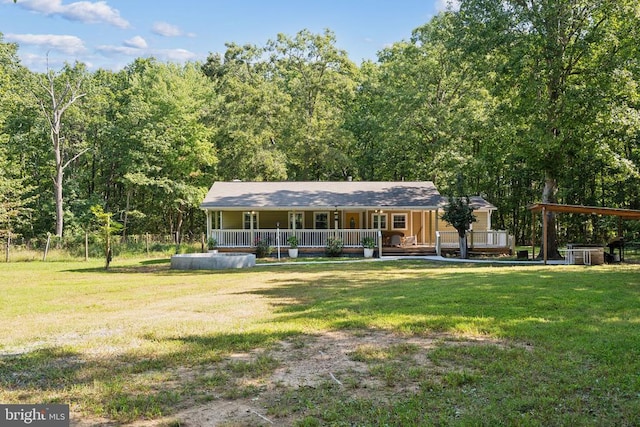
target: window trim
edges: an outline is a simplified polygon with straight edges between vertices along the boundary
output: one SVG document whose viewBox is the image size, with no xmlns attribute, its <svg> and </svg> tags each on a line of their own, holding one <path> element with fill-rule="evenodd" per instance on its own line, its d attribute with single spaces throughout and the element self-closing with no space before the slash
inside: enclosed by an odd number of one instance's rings
<svg viewBox="0 0 640 427">
<path fill-rule="evenodd" d="M 253 215 L 254 217 L 253 226 L 253 230 L 255 230 L 259 229 L 259 212 L 243 212 L 242 222 L 243 230 L 251 230 L 251 221 L 250 216 Z M 247 217 L 249 217 L 248 221 L 247 222 Z"/>
<path fill-rule="evenodd" d="M 408 223 L 407 219 L 408 215 L 405 213 L 393 213 L 392 216 L 391 220 L 391 224 L 392 230 L 407 230 L 408 228 Z M 404 226 L 402 227 L 396 227 L 395 224 L 395 218 L 397 217 L 402 217 L 403 219 Z"/>
<path fill-rule="evenodd" d="M 301 230 L 304 229 L 305 217 L 304 212 L 296 211 L 289 211 L 288 213 L 289 223 L 288 225 L 289 229 Z M 296 218 L 294 217 L 298 216 L 299 215 L 301 219 L 300 222 L 301 226 L 299 228 L 294 226 L 296 222 Z"/>
<path fill-rule="evenodd" d="M 372 227 L 373 229 L 382 230 L 388 230 L 388 214 L 386 213 L 373 213 L 372 216 Z M 384 219 L 384 227 L 380 227 L 380 219 Z M 378 227 L 376 227 L 376 219 L 378 219 Z"/>
<path fill-rule="evenodd" d="M 329 231 L 330 227 L 330 212 L 328 211 L 314 211 L 313 214 L 313 224 L 314 230 L 322 230 L 324 229 L 322 228 L 317 228 L 317 222 L 318 224 L 317 217 L 319 215 L 326 215 L 326 228 L 323 228 Z"/>
</svg>

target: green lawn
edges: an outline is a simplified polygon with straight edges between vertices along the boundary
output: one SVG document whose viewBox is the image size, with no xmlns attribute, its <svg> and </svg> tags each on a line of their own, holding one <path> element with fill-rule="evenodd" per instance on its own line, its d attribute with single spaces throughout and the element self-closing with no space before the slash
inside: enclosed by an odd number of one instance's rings
<svg viewBox="0 0 640 427">
<path fill-rule="evenodd" d="M 76 419 L 133 423 L 149 418 L 163 425 L 180 425 L 191 408 L 233 401 L 249 403 L 265 418 L 256 416 L 252 422 L 230 419 L 226 425 L 267 425 L 266 417 L 278 425 L 595 425 L 640 425 L 640 265 L 518 267 L 435 264 L 417 261 L 271 266 L 224 272 L 180 272 L 168 270 L 168 260 L 117 262 L 105 273 L 101 261 L 0 263 L 0 403 L 69 402 Z M 350 365 L 336 365 L 313 386 L 295 386 L 273 379 L 274 373 L 291 373 L 320 353 L 326 360 L 337 347 L 336 334 L 354 340 L 346 349 Z"/>
</svg>

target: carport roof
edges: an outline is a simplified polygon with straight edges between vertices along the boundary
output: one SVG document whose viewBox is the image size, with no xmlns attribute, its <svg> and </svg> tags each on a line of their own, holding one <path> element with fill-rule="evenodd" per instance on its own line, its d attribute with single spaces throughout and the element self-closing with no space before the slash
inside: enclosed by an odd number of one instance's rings
<svg viewBox="0 0 640 427">
<path fill-rule="evenodd" d="M 527 208 L 533 212 L 540 212 L 544 209 L 551 212 L 569 213 L 590 214 L 617 216 L 623 219 L 640 220 L 640 210 L 621 209 L 617 208 L 599 207 L 576 205 L 557 204 L 549 203 L 535 203 Z"/>
</svg>

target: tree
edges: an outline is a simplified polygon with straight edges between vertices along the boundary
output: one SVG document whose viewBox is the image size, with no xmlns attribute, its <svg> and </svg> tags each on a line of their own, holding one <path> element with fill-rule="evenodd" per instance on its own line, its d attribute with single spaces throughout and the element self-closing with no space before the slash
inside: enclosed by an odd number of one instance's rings
<svg viewBox="0 0 640 427">
<path fill-rule="evenodd" d="M 497 2 L 490 0 L 467 0 L 462 2 L 460 10 L 461 26 L 464 30 L 461 42 L 469 55 L 477 61 L 481 69 L 499 74 L 500 78 L 492 90 L 504 105 L 502 120 L 519 131 L 510 142 L 526 158 L 529 169 L 540 171 L 542 201 L 546 203 L 558 203 L 562 183 L 566 181 L 567 173 L 583 173 L 573 166 L 574 160 L 584 155 L 592 158 L 608 151 L 607 144 L 595 138 L 591 128 L 601 112 L 609 108 L 605 93 L 600 91 L 604 82 L 610 81 L 614 70 L 630 58 L 624 54 L 629 44 L 635 43 L 632 33 L 638 14 L 638 3 L 631 0 L 548 0 L 544 1 L 512 0 Z M 548 247 L 540 249 L 551 258 L 559 257 L 555 215 L 548 213 L 549 234 Z"/>
<path fill-rule="evenodd" d="M 130 81 L 126 100 L 118 119 L 126 143 L 123 147 L 127 160 L 122 176 L 117 178 L 126 191 L 126 200 L 133 199 L 135 203 L 124 202 L 120 209 L 127 212 L 132 208 L 147 212 L 148 227 L 152 227 L 155 220 L 155 230 L 167 230 L 180 241 L 185 220 L 202 214 L 198 207 L 211 183 L 212 169 L 217 161 L 215 148 L 212 143 L 212 128 L 206 124 L 209 105 L 215 102 L 215 96 L 197 64 L 161 64 L 151 60 L 136 62 L 128 71 Z"/>
<path fill-rule="evenodd" d="M 466 234 L 469 229 L 471 224 L 477 220 L 473 213 L 474 208 L 470 204 L 469 196 L 466 197 L 450 197 L 448 203 L 444 208 L 444 212 L 441 218 L 449 223 L 457 230 L 459 238 L 460 254 L 461 258 L 464 259 L 468 258 L 467 243 Z"/>
<path fill-rule="evenodd" d="M 217 170 L 221 179 L 270 180 L 287 180 L 287 156 L 285 140 L 287 133 L 287 119 L 290 114 L 290 98 L 283 90 L 266 56 L 265 49 L 252 45 L 240 46 L 229 42 L 224 57 L 211 54 L 202 69 L 210 79 L 221 101 L 211 105 L 210 123 L 216 131 L 215 141 L 220 161 Z"/>
<path fill-rule="evenodd" d="M 345 112 L 354 95 L 357 69 L 345 52 L 336 48 L 334 33 L 313 34 L 306 29 L 291 37 L 281 34 L 264 46 L 228 44 L 224 56 L 210 55 L 203 70 L 225 101 L 219 103 L 215 112 L 216 144 L 220 155 L 219 174 L 226 179 L 281 180 L 285 179 L 306 180 L 346 178 L 355 169 L 351 154 L 355 145 L 352 132 L 345 127 Z"/>
<path fill-rule="evenodd" d="M 98 230 L 101 236 L 104 240 L 105 248 L 105 269 L 108 269 L 113 257 L 113 253 L 111 245 L 111 236 L 122 230 L 122 225 L 113 219 L 113 214 L 105 211 L 101 205 L 94 205 L 90 209 L 94 216 L 97 223 Z"/>
<path fill-rule="evenodd" d="M 48 122 L 50 139 L 53 150 L 55 166 L 55 173 L 53 177 L 55 204 L 56 228 L 56 236 L 62 237 L 64 228 L 64 202 L 63 198 L 64 174 L 68 166 L 89 149 L 85 147 L 80 147 L 83 141 L 67 141 L 63 133 L 63 116 L 72 105 L 86 94 L 81 91 L 85 70 L 82 64 L 76 63 L 74 67 L 66 66 L 61 73 L 56 73 L 50 70 L 38 78 L 39 90 L 33 92 L 40 107 L 42 115 Z"/>
<path fill-rule="evenodd" d="M 352 158 L 354 143 L 353 135 L 344 125 L 346 108 L 354 98 L 357 68 L 349 59 L 347 53 L 335 46 L 335 35 L 327 29 L 323 34 L 313 34 L 307 30 L 301 30 L 293 38 L 280 33 L 276 39 L 268 43 L 267 51 L 271 54 L 271 64 L 278 83 L 290 98 L 288 120 L 283 146 L 288 158 L 288 173 L 290 178 L 300 180 L 343 179 L 352 174 L 355 168 Z"/>
<path fill-rule="evenodd" d="M 34 189 L 26 182 L 26 178 L 21 173 L 20 164 L 9 156 L 10 129 L 7 125 L 7 121 L 15 114 L 16 106 L 21 93 L 18 76 L 29 72 L 20 66 L 17 56 L 17 45 L 4 43 L 0 33 L 0 235 L 4 234 L 9 238 L 16 228 L 27 220 L 27 216 L 31 211 L 30 204 L 33 200 L 31 193 Z"/>
<path fill-rule="evenodd" d="M 475 64 L 469 60 L 458 44 L 457 15 L 443 12 L 428 23 L 414 30 L 410 40 L 398 42 L 379 53 L 379 66 L 364 64 L 362 75 L 368 79 L 359 85 L 349 124 L 362 144 L 359 157 L 372 168 L 367 171 L 368 179 L 429 179 L 445 191 L 454 183 L 457 170 L 472 171 L 469 167 L 477 156 L 481 139 L 478 135 L 487 125 L 492 106 L 492 98 L 474 72 Z"/>
</svg>

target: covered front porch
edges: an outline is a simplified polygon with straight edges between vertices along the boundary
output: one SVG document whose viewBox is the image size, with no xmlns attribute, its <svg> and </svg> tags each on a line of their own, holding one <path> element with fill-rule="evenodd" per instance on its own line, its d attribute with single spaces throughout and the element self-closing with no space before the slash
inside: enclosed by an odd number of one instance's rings
<svg viewBox="0 0 640 427">
<path fill-rule="evenodd" d="M 254 248 L 259 241 L 266 242 L 273 246 L 277 244 L 283 247 L 288 247 L 288 239 L 292 236 L 297 237 L 299 249 L 317 249 L 326 247 L 328 238 L 338 238 L 343 242 L 344 248 L 361 248 L 363 239 L 372 238 L 375 242 L 376 248 L 383 246 L 397 247 L 406 246 L 436 248 L 436 231 L 439 226 L 437 209 L 427 210 L 352 209 L 321 210 L 268 210 L 234 211 L 230 210 L 206 211 L 207 221 L 207 238 L 215 239 L 219 248 Z"/>
<path fill-rule="evenodd" d="M 378 229 L 335 229 L 323 230 L 277 228 L 248 230 L 238 229 L 211 229 L 208 236 L 216 240 L 218 248 L 222 250 L 253 250 L 259 241 L 265 242 L 272 247 L 285 249 L 289 248 L 288 240 L 290 236 L 297 236 L 298 246 L 303 252 L 314 253 L 321 252 L 326 247 L 328 238 L 339 238 L 347 252 L 352 252 L 356 249 L 362 249 L 362 239 L 369 237 L 374 240 L 378 256 L 387 255 L 438 255 L 459 250 L 459 241 L 457 232 L 445 231 L 437 231 L 434 243 L 419 243 L 413 236 L 390 239 L 385 231 Z M 489 231 L 470 231 L 467 240 L 471 251 L 502 252 L 511 250 L 513 241 L 506 231 L 487 230 Z"/>
<path fill-rule="evenodd" d="M 211 230 L 211 237 L 215 239 L 219 248 L 254 248 L 259 240 L 265 242 L 272 246 L 280 246 L 285 248 L 289 248 L 288 239 L 292 236 L 296 236 L 298 241 L 298 248 L 320 249 L 325 247 L 329 238 L 340 238 L 345 248 L 353 248 L 362 247 L 362 239 L 366 237 L 370 237 L 374 239 L 377 247 L 380 242 L 378 230 L 352 229 L 312 230 L 304 229 L 300 230 L 275 228 L 277 229 L 244 230 Z"/>
<path fill-rule="evenodd" d="M 432 254 L 457 244 L 455 229 L 441 218 L 442 209 L 446 203 L 433 184 L 427 181 L 407 182 L 358 182 L 354 181 L 336 182 L 214 182 L 201 206 L 206 215 L 206 236 L 215 239 L 218 249 L 248 251 L 265 244 L 273 247 L 289 248 L 288 239 L 295 235 L 301 252 L 323 252 L 330 237 L 341 239 L 345 252 L 361 250 L 363 239 L 370 238 L 374 240 L 378 255 L 388 252 L 416 252 Z M 506 232 L 491 231 L 491 213 L 496 208 L 481 197 L 471 197 L 476 221 L 470 243 L 476 246 L 508 247 Z"/>
</svg>

